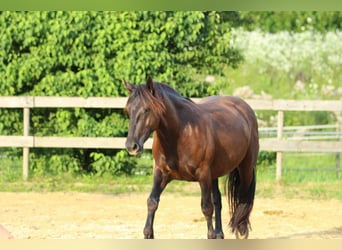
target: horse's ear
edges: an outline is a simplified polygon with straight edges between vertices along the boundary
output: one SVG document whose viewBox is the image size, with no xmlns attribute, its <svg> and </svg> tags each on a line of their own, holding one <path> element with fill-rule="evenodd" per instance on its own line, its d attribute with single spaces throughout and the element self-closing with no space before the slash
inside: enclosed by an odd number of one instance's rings
<svg viewBox="0 0 342 250">
<path fill-rule="evenodd" d="M 154 95 L 154 90 L 153 81 L 151 76 L 148 76 L 148 78 L 146 84 L 147 87 L 150 92 Z"/>
<path fill-rule="evenodd" d="M 130 94 L 131 94 L 134 88 L 134 86 L 126 81 L 127 80 L 123 80 L 124 82 L 125 87 L 129 93 Z"/>
</svg>

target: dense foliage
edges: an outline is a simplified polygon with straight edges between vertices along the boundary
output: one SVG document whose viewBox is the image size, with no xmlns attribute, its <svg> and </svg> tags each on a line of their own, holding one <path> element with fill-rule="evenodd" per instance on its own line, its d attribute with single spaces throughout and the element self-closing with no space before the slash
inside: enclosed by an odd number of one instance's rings
<svg viewBox="0 0 342 250">
<path fill-rule="evenodd" d="M 225 65 L 235 66 L 241 58 L 227 46 L 229 34 L 220 24 L 221 20 L 219 15 L 214 12 L 92 12 L 3 12 L 0 16 L 0 29 L 4 31 L 0 37 L 1 69 L 0 91 L 2 95 L 17 95 L 21 94 L 79 96 L 112 96 L 125 95 L 121 82 L 123 78 L 136 83 L 144 82 L 148 74 L 152 75 L 160 81 L 168 82 L 177 86 L 179 91 L 189 96 L 193 96 L 207 94 L 194 92 L 193 87 L 185 86 L 196 83 L 193 76 L 209 73 L 219 74 Z"/>
<path fill-rule="evenodd" d="M 1 11 L 0 16 L 0 96 L 36 95 L 51 96 L 126 96 L 121 79 L 136 83 L 143 83 L 150 74 L 156 80 L 170 84 L 187 97 L 199 97 L 221 93 L 240 95 L 247 98 L 278 98 L 335 99 L 341 97 L 342 54 L 341 41 L 342 12 L 201 12 L 197 11 L 185 12 L 146 11 L 124 12 L 87 12 L 75 11 L 15 12 Z M 31 111 L 31 135 L 48 136 L 125 136 L 128 124 L 121 110 L 81 109 L 35 109 Z M 125 150 L 73 149 L 30 149 L 31 169 L 36 173 L 57 173 L 61 172 L 103 174 L 131 174 L 135 172 L 136 158 L 128 157 Z M 0 135 L 22 135 L 22 109 L 0 109 Z M 285 125 L 301 125 L 313 123 L 329 123 L 334 117 L 323 111 L 285 116 Z M 0 157 L 17 160 L 21 155 L 21 149 L 0 149 Z M 274 115 L 266 112 L 258 114 L 260 122 L 267 126 L 274 125 Z M 275 155 L 262 152 L 259 158 L 259 164 L 272 164 Z"/>
<path fill-rule="evenodd" d="M 145 82 L 147 75 L 152 75 L 154 79 L 172 84 L 178 91 L 187 96 L 199 96 L 215 94 L 219 91 L 217 86 L 205 82 L 205 75 L 210 74 L 220 75 L 227 66 L 235 67 L 241 59 L 238 52 L 229 48 L 229 26 L 223 25 L 221 16 L 215 12 L 77 12 L 9 12 L 5 11 L 0 13 L 0 95 L 89 96 L 125 96 L 126 92 L 123 87 L 122 79 L 137 83 Z M 31 135 L 87 136 L 124 136 L 127 129 L 127 120 L 119 110 L 78 109 L 36 109 L 31 112 Z M 135 159 L 126 157 L 126 151 L 65 149 L 33 149 L 30 154 L 32 169 L 37 172 L 57 172 L 61 171 L 78 172 L 84 171 L 99 174 L 106 172 L 131 174 L 135 165 Z M 0 109 L 0 134 L 22 134 L 22 111 Z"/>
<path fill-rule="evenodd" d="M 342 29 L 342 12 L 307 11 L 266 11 L 258 12 L 223 12 L 222 16 L 224 20 L 229 20 L 232 26 L 243 28 L 249 31 L 260 30 L 265 32 L 276 33 L 282 31 L 294 32 L 315 31 L 324 33 L 328 31 L 336 31 Z"/>
</svg>

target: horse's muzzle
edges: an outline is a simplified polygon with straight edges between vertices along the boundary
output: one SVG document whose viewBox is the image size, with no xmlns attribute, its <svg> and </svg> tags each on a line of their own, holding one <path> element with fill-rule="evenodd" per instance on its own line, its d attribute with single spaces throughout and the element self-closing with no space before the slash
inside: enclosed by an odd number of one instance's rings
<svg viewBox="0 0 342 250">
<path fill-rule="evenodd" d="M 135 155 L 133 156 L 141 154 L 143 151 L 143 146 L 136 142 L 132 142 L 126 141 L 126 149 L 130 155 Z"/>
</svg>

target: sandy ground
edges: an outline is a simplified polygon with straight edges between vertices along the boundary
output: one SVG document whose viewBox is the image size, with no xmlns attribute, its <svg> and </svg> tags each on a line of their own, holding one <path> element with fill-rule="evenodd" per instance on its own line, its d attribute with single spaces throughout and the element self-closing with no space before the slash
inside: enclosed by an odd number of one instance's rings
<svg viewBox="0 0 342 250">
<path fill-rule="evenodd" d="M 0 193 L 0 224 L 10 232 L 17 239 L 87 239 L 91 238 L 110 239 L 139 239 L 143 238 L 142 232 L 146 215 L 146 202 L 147 194 L 110 195 L 89 193 L 59 192 L 55 193 Z M 257 197 L 251 219 L 253 229 L 249 238 L 255 239 L 290 238 L 323 238 L 327 239 L 336 238 L 342 239 L 342 202 L 337 200 L 321 201 L 277 199 L 263 199 Z M 155 237 L 161 239 L 204 239 L 206 235 L 206 224 L 200 209 L 200 198 L 196 196 L 182 196 L 178 194 L 170 194 L 164 193 L 161 198 L 160 205 L 156 215 L 155 224 Z M 228 206 L 223 197 L 223 223 L 227 224 L 229 220 L 228 215 Z M 225 238 L 234 238 L 225 225 Z"/>
</svg>

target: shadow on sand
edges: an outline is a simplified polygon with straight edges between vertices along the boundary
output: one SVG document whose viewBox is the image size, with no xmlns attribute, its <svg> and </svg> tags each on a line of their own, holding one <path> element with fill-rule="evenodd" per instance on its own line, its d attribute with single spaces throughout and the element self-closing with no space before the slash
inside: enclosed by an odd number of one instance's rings
<svg viewBox="0 0 342 250">
<path fill-rule="evenodd" d="M 326 239 L 342 239 L 342 226 L 340 227 L 335 227 L 331 229 L 323 231 L 317 231 L 298 233 L 289 235 L 281 237 L 277 237 L 277 239 L 297 239 L 295 238 L 302 239 Z"/>
</svg>

